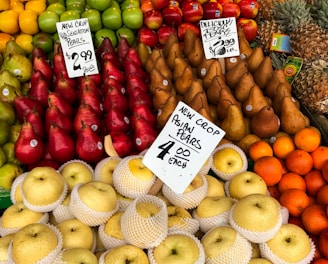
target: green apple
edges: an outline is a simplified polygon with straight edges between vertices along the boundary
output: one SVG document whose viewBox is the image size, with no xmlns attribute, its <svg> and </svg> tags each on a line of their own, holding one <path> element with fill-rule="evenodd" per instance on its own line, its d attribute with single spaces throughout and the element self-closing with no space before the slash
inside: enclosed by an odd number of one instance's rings
<svg viewBox="0 0 328 264">
<path fill-rule="evenodd" d="M 0 117 L 0 121 L 2 121 L 6 122 L 10 126 L 14 124 L 16 120 L 16 114 L 14 106 L 11 103 L 3 101 L 0 101 L 0 111 L 1 113 Z"/>
<path fill-rule="evenodd" d="M 59 204 L 63 201 L 66 195 L 67 190 L 67 186 L 64 178 L 58 171 L 51 167 L 35 167 L 26 175 L 22 183 L 22 189 L 23 199 L 24 203 L 31 205 L 32 211 L 36 205 L 40 210 L 47 210 L 51 211 Z M 28 209 L 31 207 L 27 205 Z"/>
<path fill-rule="evenodd" d="M 80 14 L 82 14 L 85 10 L 85 6 L 81 4 L 75 3 L 73 3 L 69 5 L 66 5 L 66 10 L 70 10 L 78 12 Z"/>
<path fill-rule="evenodd" d="M 132 245 L 123 245 L 111 249 L 103 253 L 104 254 L 99 258 L 104 261 L 99 263 L 103 263 L 120 264 L 122 263 L 139 264 L 149 264 L 149 261 L 146 253 L 140 248 L 136 246 Z"/>
<path fill-rule="evenodd" d="M 64 249 L 75 248 L 82 248 L 90 250 L 92 251 L 95 240 L 95 236 L 93 231 L 92 228 L 77 219 L 67 219 L 57 224 L 56 227 L 58 228 L 62 235 L 63 239 L 63 247 Z"/>
<path fill-rule="evenodd" d="M 122 37 L 126 38 L 130 46 L 133 46 L 136 40 L 136 36 L 134 31 L 131 29 L 127 27 L 122 27 L 116 30 L 116 36 L 118 40 Z"/>
<path fill-rule="evenodd" d="M 54 51 L 54 43 L 52 35 L 48 34 L 50 33 L 40 32 L 36 33 L 38 34 L 33 35 L 33 46 L 41 48 L 48 54 Z"/>
<path fill-rule="evenodd" d="M 113 0 L 110 7 L 115 7 L 121 9 L 120 3 L 118 1 L 114 0 Z"/>
<path fill-rule="evenodd" d="M 60 17 L 60 22 L 73 20 L 80 19 L 80 13 L 76 11 L 71 10 L 67 10 L 61 14 Z"/>
<path fill-rule="evenodd" d="M 65 6 L 65 0 L 47 0 L 46 3 L 47 1 L 47 6 L 48 6 L 54 3 L 59 3 Z"/>
<path fill-rule="evenodd" d="M 267 186 L 262 177 L 255 173 L 250 171 L 244 171 L 246 172 L 241 172 L 233 176 L 231 180 L 227 183 L 230 197 L 232 197 L 238 199 L 253 193 L 267 194 L 268 192 Z"/>
<path fill-rule="evenodd" d="M 66 3 L 66 7 L 69 6 L 73 4 L 78 4 L 84 6 L 86 5 L 86 0 L 67 0 L 65 1 Z"/>
<path fill-rule="evenodd" d="M 112 6 L 103 11 L 101 17 L 104 27 L 114 30 L 116 30 L 122 27 L 123 22 L 122 21 L 121 9 L 114 6 Z"/>
<path fill-rule="evenodd" d="M 47 6 L 46 10 L 48 11 L 52 11 L 57 13 L 59 16 L 66 10 L 65 5 L 62 4 L 58 2 L 57 3 L 53 3 Z"/>
<path fill-rule="evenodd" d="M 289 223 L 282 225 L 276 233 L 273 238 L 264 243 L 260 243 L 260 251 L 263 257 L 269 260 L 273 263 L 309 263 L 313 259 L 315 251 L 314 245 L 311 241 L 308 235 L 304 230 L 304 229 L 297 225 Z"/>
<path fill-rule="evenodd" d="M 118 42 L 115 32 L 115 31 L 112 30 L 107 28 L 103 28 L 95 32 L 95 45 L 97 49 L 101 44 L 104 38 L 107 37 L 111 40 L 113 47 L 116 47 Z"/>
<path fill-rule="evenodd" d="M 9 250 L 9 246 L 14 236 L 14 233 L 12 233 L 4 236 L 0 237 L 0 262 L 6 263 L 6 261 L 10 261 L 8 259 Z"/>
<path fill-rule="evenodd" d="M 228 225 L 223 225 L 221 226 L 217 226 L 211 229 L 205 233 L 201 240 L 205 253 L 206 259 L 206 263 L 247 263 L 251 259 L 252 251 L 252 247 L 250 242 L 245 238 L 238 233 L 235 229 Z"/>
<path fill-rule="evenodd" d="M 124 10 L 122 10 L 122 20 L 124 25 L 128 28 L 133 29 L 131 30 L 136 30 L 141 28 L 143 24 L 143 13 L 140 7 L 133 7 L 132 8 L 128 8 Z"/>
<path fill-rule="evenodd" d="M 199 263 L 205 263 L 205 255 L 200 252 L 203 250 L 203 247 L 198 245 L 200 244 L 197 238 L 186 234 L 182 232 L 180 233 L 169 233 L 165 239 L 157 246 L 150 250 L 150 254 L 154 259 L 156 264 L 169 264 L 167 263 L 176 264 Z"/>
<path fill-rule="evenodd" d="M 29 264 L 36 263 L 44 261 L 46 263 L 52 263 L 61 250 L 61 236 L 57 229 L 47 224 L 35 223 L 25 226 L 16 232 L 14 237 L 12 241 L 12 260 L 16 263 L 22 263 Z M 46 258 L 46 261 L 43 260 Z"/>
<path fill-rule="evenodd" d="M 220 196 L 225 196 L 224 181 L 221 180 L 211 175 L 207 174 L 205 177 L 208 183 L 208 186 L 207 197 Z"/>
<path fill-rule="evenodd" d="M 60 21 L 60 17 L 57 13 L 53 11 L 46 10 L 40 14 L 38 18 L 38 23 L 40 30 L 46 33 L 52 34 L 56 32 L 57 31 L 56 24 L 56 23 Z"/>
<path fill-rule="evenodd" d="M 103 11 L 109 7 L 110 7 L 110 6 L 112 2 L 112 0 L 86 0 L 86 2 L 89 6 L 91 8 L 95 9 L 99 11 Z"/>
<path fill-rule="evenodd" d="M 70 264 L 84 263 L 85 264 L 98 264 L 98 259 L 95 254 L 91 251 L 87 249 L 81 248 L 70 248 L 65 250 L 64 250 L 61 256 L 61 261 L 63 261 L 63 263 Z"/>
<path fill-rule="evenodd" d="M 130 8 L 140 8 L 140 1 L 136 0 L 125 0 L 121 3 L 120 7 L 121 5 L 121 10 L 123 11 Z"/>
<path fill-rule="evenodd" d="M 89 23 L 90 30 L 93 32 L 95 32 L 101 29 L 102 27 L 102 22 L 101 15 L 100 11 L 99 11 L 95 9 L 87 9 L 89 10 L 85 10 L 81 15 L 81 18 L 87 18 Z"/>
<path fill-rule="evenodd" d="M 70 192 L 72 190 L 74 186 L 80 183 L 85 183 L 89 182 L 93 180 L 93 170 L 91 166 L 86 163 L 78 161 L 72 161 L 64 164 L 58 169 L 61 174 L 64 178 Z"/>
<path fill-rule="evenodd" d="M 0 167 L 0 187 L 7 189 L 10 189 L 15 178 L 19 176 L 19 175 L 23 173 L 23 169 L 19 165 L 11 163 L 6 163 Z"/>
</svg>

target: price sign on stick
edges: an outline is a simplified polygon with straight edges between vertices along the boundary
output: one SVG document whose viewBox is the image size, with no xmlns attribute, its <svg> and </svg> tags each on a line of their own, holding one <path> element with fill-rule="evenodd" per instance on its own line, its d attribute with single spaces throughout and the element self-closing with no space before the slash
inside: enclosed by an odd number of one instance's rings
<svg viewBox="0 0 328 264">
<path fill-rule="evenodd" d="M 224 18 L 204 20 L 200 20 L 200 25 L 201 33 L 205 55 L 207 59 L 214 58 L 220 58 L 231 57 L 240 55 L 236 20 L 234 17 L 227 17 L 229 18 Z"/>
<path fill-rule="evenodd" d="M 94 48 L 89 25 L 87 17 L 83 19 L 71 20 L 56 23 L 57 30 L 64 54 L 65 62 L 69 77 L 73 78 L 76 77 L 87 75 L 97 74 L 98 72 L 97 60 L 96 60 Z"/>
<path fill-rule="evenodd" d="M 215 148 L 220 140 L 224 137 L 225 132 L 184 103 L 180 101 L 164 127 L 143 158 L 143 163 L 151 170 L 169 187 L 176 193 L 183 193 L 186 188 L 200 170 Z"/>
</svg>

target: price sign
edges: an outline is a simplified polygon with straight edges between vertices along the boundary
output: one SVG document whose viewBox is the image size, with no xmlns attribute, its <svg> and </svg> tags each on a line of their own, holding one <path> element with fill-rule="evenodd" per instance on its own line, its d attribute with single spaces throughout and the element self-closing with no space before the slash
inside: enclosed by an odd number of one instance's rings
<svg viewBox="0 0 328 264">
<path fill-rule="evenodd" d="M 207 59 L 214 58 L 221 58 L 238 56 L 240 55 L 238 37 L 237 31 L 236 20 L 234 17 L 227 17 L 229 18 L 224 18 L 204 20 L 200 20 L 200 25 L 201 33 L 205 55 Z"/>
<path fill-rule="evenodd" d="M 200 170 L 215 148 L 220 140 L 224 137 L 225 132 L 184 103 L 180 101 L 164 127 L 143 158 L 143 162 L 150 170 L 176 193 L 183 193 L 186 188 Z"/>
<path fill-rule="evenodd" d="M 64 54 L 65 62 L 69 77 L 73 78 L 76 77 L 87 75 L 97 74 L 98 72 L 97 60 L 96 60 L 94 48 L 89 25 L 87 17 L 83 19 L 71 20 L 56 23 L 57 30 Z"/>
</svg>

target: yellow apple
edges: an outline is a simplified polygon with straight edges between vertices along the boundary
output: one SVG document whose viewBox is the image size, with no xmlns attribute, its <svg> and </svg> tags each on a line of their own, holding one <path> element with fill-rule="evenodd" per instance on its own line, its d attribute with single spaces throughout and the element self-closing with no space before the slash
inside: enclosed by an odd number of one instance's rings
<svg viewBox="0 0 328 264">
<path fill-rule="evenodd" d="M 75 185 L 79 184 L 80 183 L 86 183 L 92 181 L 94 176 L 94 172 L 92 167 L 90 165 L 83 161 L 78 160 L 75 160 L 64 163 L 58 170 L 64 178 L 67 184 L 69 191 L 71 191 Z"/>
<path fill-rule="evenodd" d="M 205 176 L 208 183 L 208 188 L 207 195 L 205 195 L 209 197 L 214 196 L 225 196 L 224 181 L 221 180 L 211 175 L 208 174 L 206 175 Z"/>
<path fill-rule="evenodd" d="M 92 229 L 87 225 L 81 222 L 80 220 L 76 219 L 69 219 L 61 222 L 56 225 L 57 229 L 58 228 L 62 235 L 63 239 L 63 247 L 64 249 L 75 248 L 82 248 L 90 250 L 94 250 L 93 249 L 95 242 L 95 235 Z"/>
<path fill-rule="evenodd" d="M 282 223 L 282 219 L 281 210 L 276 200 L 272 197 L 267 195 L 261 194 L 250 194 L 238 200 L 233 206 L 230 211 L 229 221 L 232 226 L 236 229 L 244 236 L 252 242 L 257 243 L 261 243 L 271 239 L 278 230 Z"/>
<path fill-rule="evenodd" d="M 184 194 L 188 193 L 199 188 L 204 185 L 204 177 L 199 174 L 196 174 L 192 181 L 191 182 L 184 191 Z"/>
<path fill-rule="evenodd" d="M 195 209 L 194 209 L 198 217 L 203 218 L 211 217 L 219 215 L 230 211 L 231 207 L 235 204 L 235 200 L 229 197 L 225 196 L 216 196 L 214 197 L 205 197 Z"/>
<path fill-rule="evenodd" d="M 52 263 L 60 252 L 62 248 L 62 239 L 61 234 L 58 229 L 53 226 L 46 224 L 37 223 L 33 223 L 25 226 L 16 232 L 13 238 L 10 250 L 10 258 L 17 264 L 33 264 L 37 263 L 41 261 L 40 263 Z"/>
<path fill-rule="evenodd" d="M 81 248 L 69 248 L 71 249 L 67 249 L 62 252 L 60 260 L 64 263 L 67 264 L 82 264 L 80 263 L 87 264 L 98 264 L 98 259 L 95 254 L 91 251 L 87 249 Z"/>
<path fill-rule="evenodd" d="M 8 259 L 9 251 L 8 253 L 9 246 L 14 236 L 14 233 L 10 233 L 12 234 L 8 234 L 4 236 L 1 236 L 0 239 L 0 262 L 5 264 Z"/>
<path fill-rule="evenodd" d="M 249 262 L 248 264 L 273 264 L 272 262 L 264 258 L 260 258 L 261 257 L 257 258 L 252 258 Z"/>
<path fill-rule="evenodd" d="M 237 174 L 232 177 L 228 184 L 228 188 L 229 196 L 234 198 L 239 199 L 250 194 L 257 193 L 266 195 L 268 192 L 267 186 L 263 178 L 256 173 L 251 171 L 244 171 L 246 172 L 241 172 Z"/>
<path fill-rule="evenodd" d="M 113 185 L 113 172 L 117 165 L 121 160 L 121 158 L 117 156 L 113 156 L 105 158 L 97 163 L 95 167 L 95 170 L 94 175 L 95 173 L 94 179 L 97 181 L 101 181 L 111 185 Z"/>
<path fill-rule="evenodd" d="M 201 263 L 205 263 L 205 256 L 203 247 L 200 242 L 198 238 L 187 232 L 175 231 L 177 232 L 170 232 L 164 240 L 157 246 L 153 248 L 148 250 L 148 254 L 150 257 L 150 259 L 154 259 L 154 263 L 161 264 L 178 264 Z"/>
<path fill-rule="evenodd" d="M 204 248 L 206 259 L 206 263 L 212 264 L 217 263 L 226 263 L 243 264 L 247 263 L 251 259 L 252 249 L 251 243 L 245 238 L 236 231 L 235 229 L 228 225 L 223 225 L 221 226 L 217 226 L 211 229 L 205 233 L 201 240 L 201 242 Z"/>
<path fill-rule="evenodd" d="M 193 234 L 199 229 L 199 224 L 198 220 L 194 219 L 189 211 L 181 207 L 176 206 L 172 205 L 168 205 L 170 206 L 167 206 L 168 218 L 168 225 L 169 231 L 176 230 L 181 230 L 186 231 Z"/>
<path fill-rule="evenodd" d="M 23 173 L 17 177 L 15 179 L 12 184 L 12 186 L 10 192 L 10 197 L 11 201 L 13 204 L 17 202 L 23 202 L 23 198 L 22 196 L 21 189 L 22 183 L 25 177 L 28 173 L 29 172 L 25 172 Z"/>
<path fill-rule="evenodd" d="M 268 259 L 274 263 L 310 263 L 314 256 L 315 250 L 314 244 L 307 234 L 304 229 L 299 226 L 294 224 L 289 223 L 287 224 L 283 224 L 273 237 L 269 240 L 265 242 L 260 244 L 260 250 L 263 257 Z"/>
<path fill-rule="evenodd" d="M 149 260 L 146 253 L 140 248 L 136 246 L 132 245 L 121 245 L 123 246 L 116 247 L 108 250 L 101 255 L 99 263 L 110 264 L 120 264 L 124 263 L 135 264 L 149 264 Z"/>
<path fill-rule="evenodd" d="M 29 209 L 21 202 L 12 205 L 5 209 L 1 218 L 0 219 L 0 235 L 2 236 L 9 233 L 15 233 L 19 229 L 29 224 L 36 223 L 47 223 L 49 218 L 48 213 L 35 212 Z"/>
<path fill-rule="evenodd" d="M 67 186 L 65 182 L 64 178 L 58 171 L 53 168 L 49 167 L 35 167 L 26 175 L 22 183 L 22 187 L 23 201 L 26 206 L 32 210 L 42 212 L 50 212 L 60 204 L 64 199 L 67 193 Z"/>
</svg>

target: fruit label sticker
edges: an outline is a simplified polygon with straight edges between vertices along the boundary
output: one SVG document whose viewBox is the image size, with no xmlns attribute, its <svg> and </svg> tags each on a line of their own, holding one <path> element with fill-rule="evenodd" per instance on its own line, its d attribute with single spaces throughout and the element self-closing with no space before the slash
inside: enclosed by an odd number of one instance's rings
<svg viewBox="0 0 328 264">
<path fill-rule="evenodd" d="M 181 194 L 188 186 L 210 156 L 212 152 L 220 141 L 224 136 L 225 132 L 214 124 L 205 118 L 186 104 L 180 101 L 164 127 L 148 150 L 143 158 L 143 163 L 159 178 L 170 188 L 175 192 Z"/>
<path fill-rule="evenodd" d="M 203 45 L 206 59 L 215 58 L 221 58 L 238 56 L 240 55 L 238 37 L 237 31 L 236 20 L 234 17 L 227 17 L 229 18 L 224 18 L 204 20 L 200 20 L 200 26 Z"/>
<path fill-rule="evenodd" d="M 90 29 L 87 17 L 82 19 L 70 20 L 56 23 L 57 30 L 60 41 L 64 54 L 65 62 L 69 77 L 72 78 L 87 75 L 98 74 L 98 68 Z"/>
</svg>

